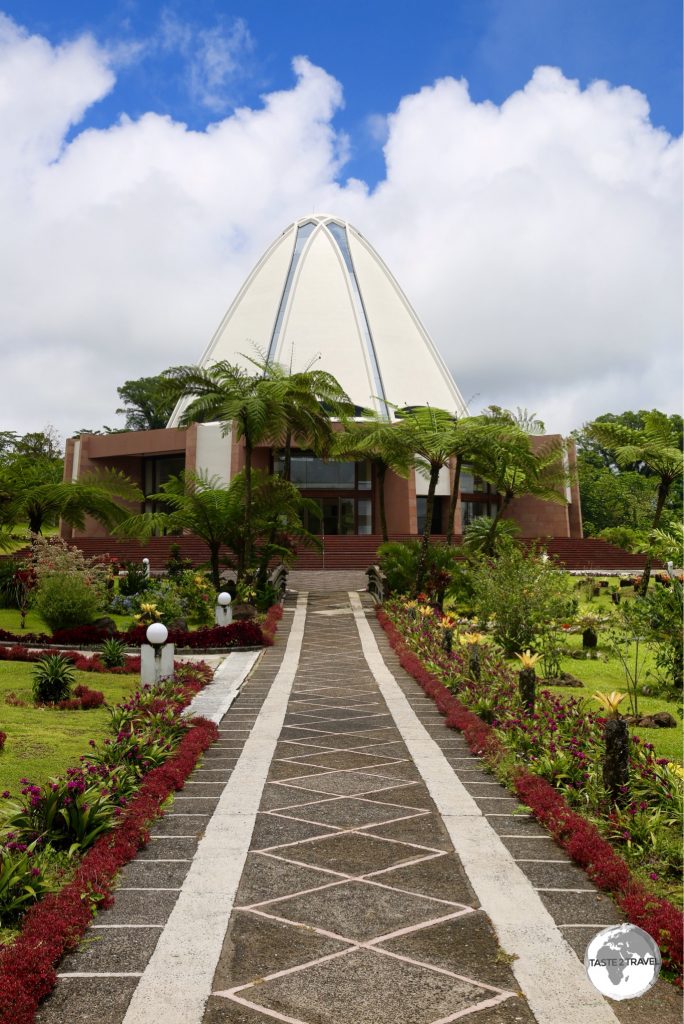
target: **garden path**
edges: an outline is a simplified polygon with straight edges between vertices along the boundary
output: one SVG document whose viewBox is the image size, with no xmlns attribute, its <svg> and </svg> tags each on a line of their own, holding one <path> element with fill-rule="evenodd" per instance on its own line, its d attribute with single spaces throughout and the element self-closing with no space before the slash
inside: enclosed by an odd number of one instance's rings
<svg viewBox="0 0 684 1024">
<path fill-rule="evenodd" d="M 38 1014 L 39 1024 L 158 1024 L 432 1024 L 471 1018 L 479 1024 L 630 1024 L 655 1019 L 668 1024 L 680 1020 L 676 994 L 661 984 L 633 1003 L 610 1004 L 589 984 L 579 957 L 597 930 L 622 919 L 610 900 L 598 893 L 533 820 L 517 813 L 517 801 L 485 774 L 459 734 L 445 729 L 438 711 L 400 667 L 376 621 L 368 596 L 337 591 L 301 592 L 288 600 L 274 647 L 266 650 L 220 725 L 220 736 L 139 855 L 121 874 L 115 907 L 100 914 L 81 948 L 61 964 L 59 985 Z"/>
</svg>

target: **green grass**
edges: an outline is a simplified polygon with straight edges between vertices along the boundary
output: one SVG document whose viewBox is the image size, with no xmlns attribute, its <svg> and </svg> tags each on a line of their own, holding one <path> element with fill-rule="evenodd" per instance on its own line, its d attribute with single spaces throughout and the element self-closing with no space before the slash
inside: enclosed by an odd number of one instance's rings
<svg viewBox="0 0 684 1024">
<path fill-rule="evenodd" d="M 26 777 L 37 784 L 43 784 L 49 777 L 63 774 L 67 768 L 78 764 L 79 756 L 88 751 L 88 740 L 98 740 L 108 734 L 109 715 L 105 707 L 86 711 L 63 711 L 34 707 L 32 700 L 32 666 L 26 663 L 0 662 L 0 727 L 7 735 L 4 750 L 0 752 L 0 791 L 10 790 L 16 796 L 19 790 L 19 778 Z M 107 704 L 113 705 L 126 698 L 139 682 L 138 676 L 76 672 L 76 682 L 104 692 Z M 5 698 L 11 692 L 26 703 L 26 707 L 17 707 L 7 704 Z"/>
<path fill-rule="evenodd" d="M 601 634 L 599 630 L 598 660 L 580 660 L 567 656 L 560 661 L 562 670 L 582 681 L 583 688 L 544 686 L 552 692 L 567 697 L 572 696 L 586 699 L 588 707 L 597 712 L 599 705 L 592 698 L 594 691 L 609 692 L 616 690 L 627 693 L 626 679 L 621 663 L 601 646 Z M 658 711 L 668 711 L 678 722 L 677 728 L 664 729 L 658 728 L 652 729 L 630 727 L 633 732 L 646 742 L 653 743 L 658 757 L 666 757 L 681 764 L 683 738 L 681 705 L 659 697 L 648 697 L 638 693 L 638 710 L 640 715 L 652 714 Z M 639 685 L 648 685 L 653 679 L 647 672 L 655 667 L 652 655 L 647 651 Z M 581 634 L 570 634 L 567 638 L 567 648 L 582 649 Z M 621 706 L 623 713 L 630 714 L 626 699 Z"/>
<path fill-rule="evenodd" d="M 23 632 L 20 628 L 20 612 L 16 609 L 0 608 L 0 628 L 15 633 L 20 637 L 22 632 L 29 633 L 48 633 L 52 632 L 36 611 L 29 611 L 26 617 L 25 628 Z M 130 627 L 132 616 L 128 615 L 118 615 L 103 611 L 102 615 L 112 618 L 119 630 L 126 630 Z"/>
</svg>

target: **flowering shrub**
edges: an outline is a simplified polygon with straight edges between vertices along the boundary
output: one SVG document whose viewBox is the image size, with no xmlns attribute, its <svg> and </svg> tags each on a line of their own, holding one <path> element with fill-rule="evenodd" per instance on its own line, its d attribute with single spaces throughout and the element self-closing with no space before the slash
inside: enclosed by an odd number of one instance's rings
<svg viewBox="0 0 684 1024">
<path fill-rule="evenodd" d="M 681 854 L 682 778 L 678 768 L 654 757 L 652 746 L 633 738 L 631 761 L 631 800 L 622 812 L 613 810 L 605 798 L 600 769 L 603 718 L 582 708 L 578 700 L 563 701 L 544 690 L 539 694 L 535 716 L 523 716 L 513 675 L 491 650 L 482 653 L 482 676 L 478 682 L 467 676 L 463 654 L 444 651 L 433 616 L 414 617 L 415 610 L 390 601 L 377 615 L 403 666 L 435 701 L 449 726 L 461 729 L 474 753 L 485 756 L 491 766 L 505 773 L 523 801 L 600 888 L 611 891 L 629 919 L 652 934 L 661 947 L 665 964 L 673 969 L 682 970 L 682 918 L 672 903 L 655 895 L 632 874 L 630 867 L 673 886 L 678 879 Z M 490 726 L 467 708 L 483 696 L 493 699 L 497 714 Z"/>
</svg>

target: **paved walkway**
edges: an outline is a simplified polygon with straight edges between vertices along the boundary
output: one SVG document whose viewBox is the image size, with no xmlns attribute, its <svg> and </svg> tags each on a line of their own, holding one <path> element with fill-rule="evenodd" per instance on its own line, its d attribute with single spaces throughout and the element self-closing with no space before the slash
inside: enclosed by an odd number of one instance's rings
<svg viewBox="0 0 684 1024">
<path fill-rule="evenodd" d="M 681 1016 L 677 993 L 661 983 L 643 999 L 621 1004 L 605 1001 L 589 983 L 579 958 L 597 930 L 622 919 L 611 901 L 597 892 L 534 821 L 518 812 L 517 801 L 488 776 L 457 733 L 446 729 L 435 707 L 401 669 L 377 624 L 368 598 L 355 592 L 301 593 L 289 598 L 275 646 L 265 651 L 220 726 L 220 737 L 154 832 L 150 844 L 121 874 L 115 907 L 100 915 L 80 949 L 62 963 L 58 987 L 39 1013 L 40 1024 L 157 1024 L 269 1024 L 442 1024 L 471 1017 L 480 1024 L 635 1024 L 649 1020 L 675 1024 Z"/>
</svg>

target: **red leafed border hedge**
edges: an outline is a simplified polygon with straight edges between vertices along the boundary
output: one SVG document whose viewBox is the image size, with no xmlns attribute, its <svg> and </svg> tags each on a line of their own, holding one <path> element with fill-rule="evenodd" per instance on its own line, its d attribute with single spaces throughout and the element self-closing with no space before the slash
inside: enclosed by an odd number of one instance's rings
<svg viewBox="0 0 684 1024">
<path fill-rule="evenodd" d="M 20 935 L 10 947 L 0 951 L 0 1024 L 34 1024 L 37 1006 L 54 988 L 57 978 L 56 967 L 63 956 L 76 948 L 92 919 L 94 905 L 105 909 L 113 903 L 112 884 L 119 870 L 132 859 L 149 838 L 149 825 L 162 814 L 161 807 L 171 793 L 181 789 L 201 754 L 215 742 L 219 735 L 217 726 L 203 718 L 196 718 L 180 743 L 177 751 L 167 762 L 149 772 L 144 778 L 139 791 L 129 804 L 116 827 L 106 835 L 99 838 L 83 858 L 73 880 L 57 893 L 45 897 L 28 910 L 24 918 Z M 284 610 L 278 603 L 270 608 L 263 626 L 264 643 L 271 646 Z"/>
<path fill-rule="evenodd" d="M 75 949 L 91 921 L 93 903 L 105 908 L 113 903 L 112 884 L 117 873 L 149 839 L 149 824 L 161 814 L 161 805 L 174 790 L 180 790 L 201 755 L 218 737 L 218 728 L 206 719 L 196 719 L 181 741 L 178 750 L 169 760 L 146 775 L 138 793 L 131 801 L 116 828 L 98 839 L 84 857 L 73 880 L 59 892 L 43 898 L 28 911 L 23 922 L 21 933 L 13 945 L 0 952 L 0 1024 L 32 1024 L 39 1002 L 50 993 L 56 982 L 56 966 L 63 955 Z"/>
<path fill-rule="evenodd" d="M 651 893 L 635 878 L 627 864 L 601 835 L 596 827 L 571 808 L 563 796 L 544 779 L 518 767 L 513 780 L 517 794 L 575 862 L 583 868 L 596 887 L 610 893 L 630 921 L 650 934 L 659 944 L 664 966 L 676 974 L 675 982 L 681 987 L 684 936 L 682 914 L 672 903 Z M 387 614 L 379 607 L 376 615 L 403 667 L 435 702 L 439 710 L 446 717 L 446 725 L 462 731 L 472 752 L 495 761 L 504 754 L 505 748 L 491 727 L 463 705 L 441 682 L 426 669 L 419 657 L 410 650 Z"/>
</svg>

